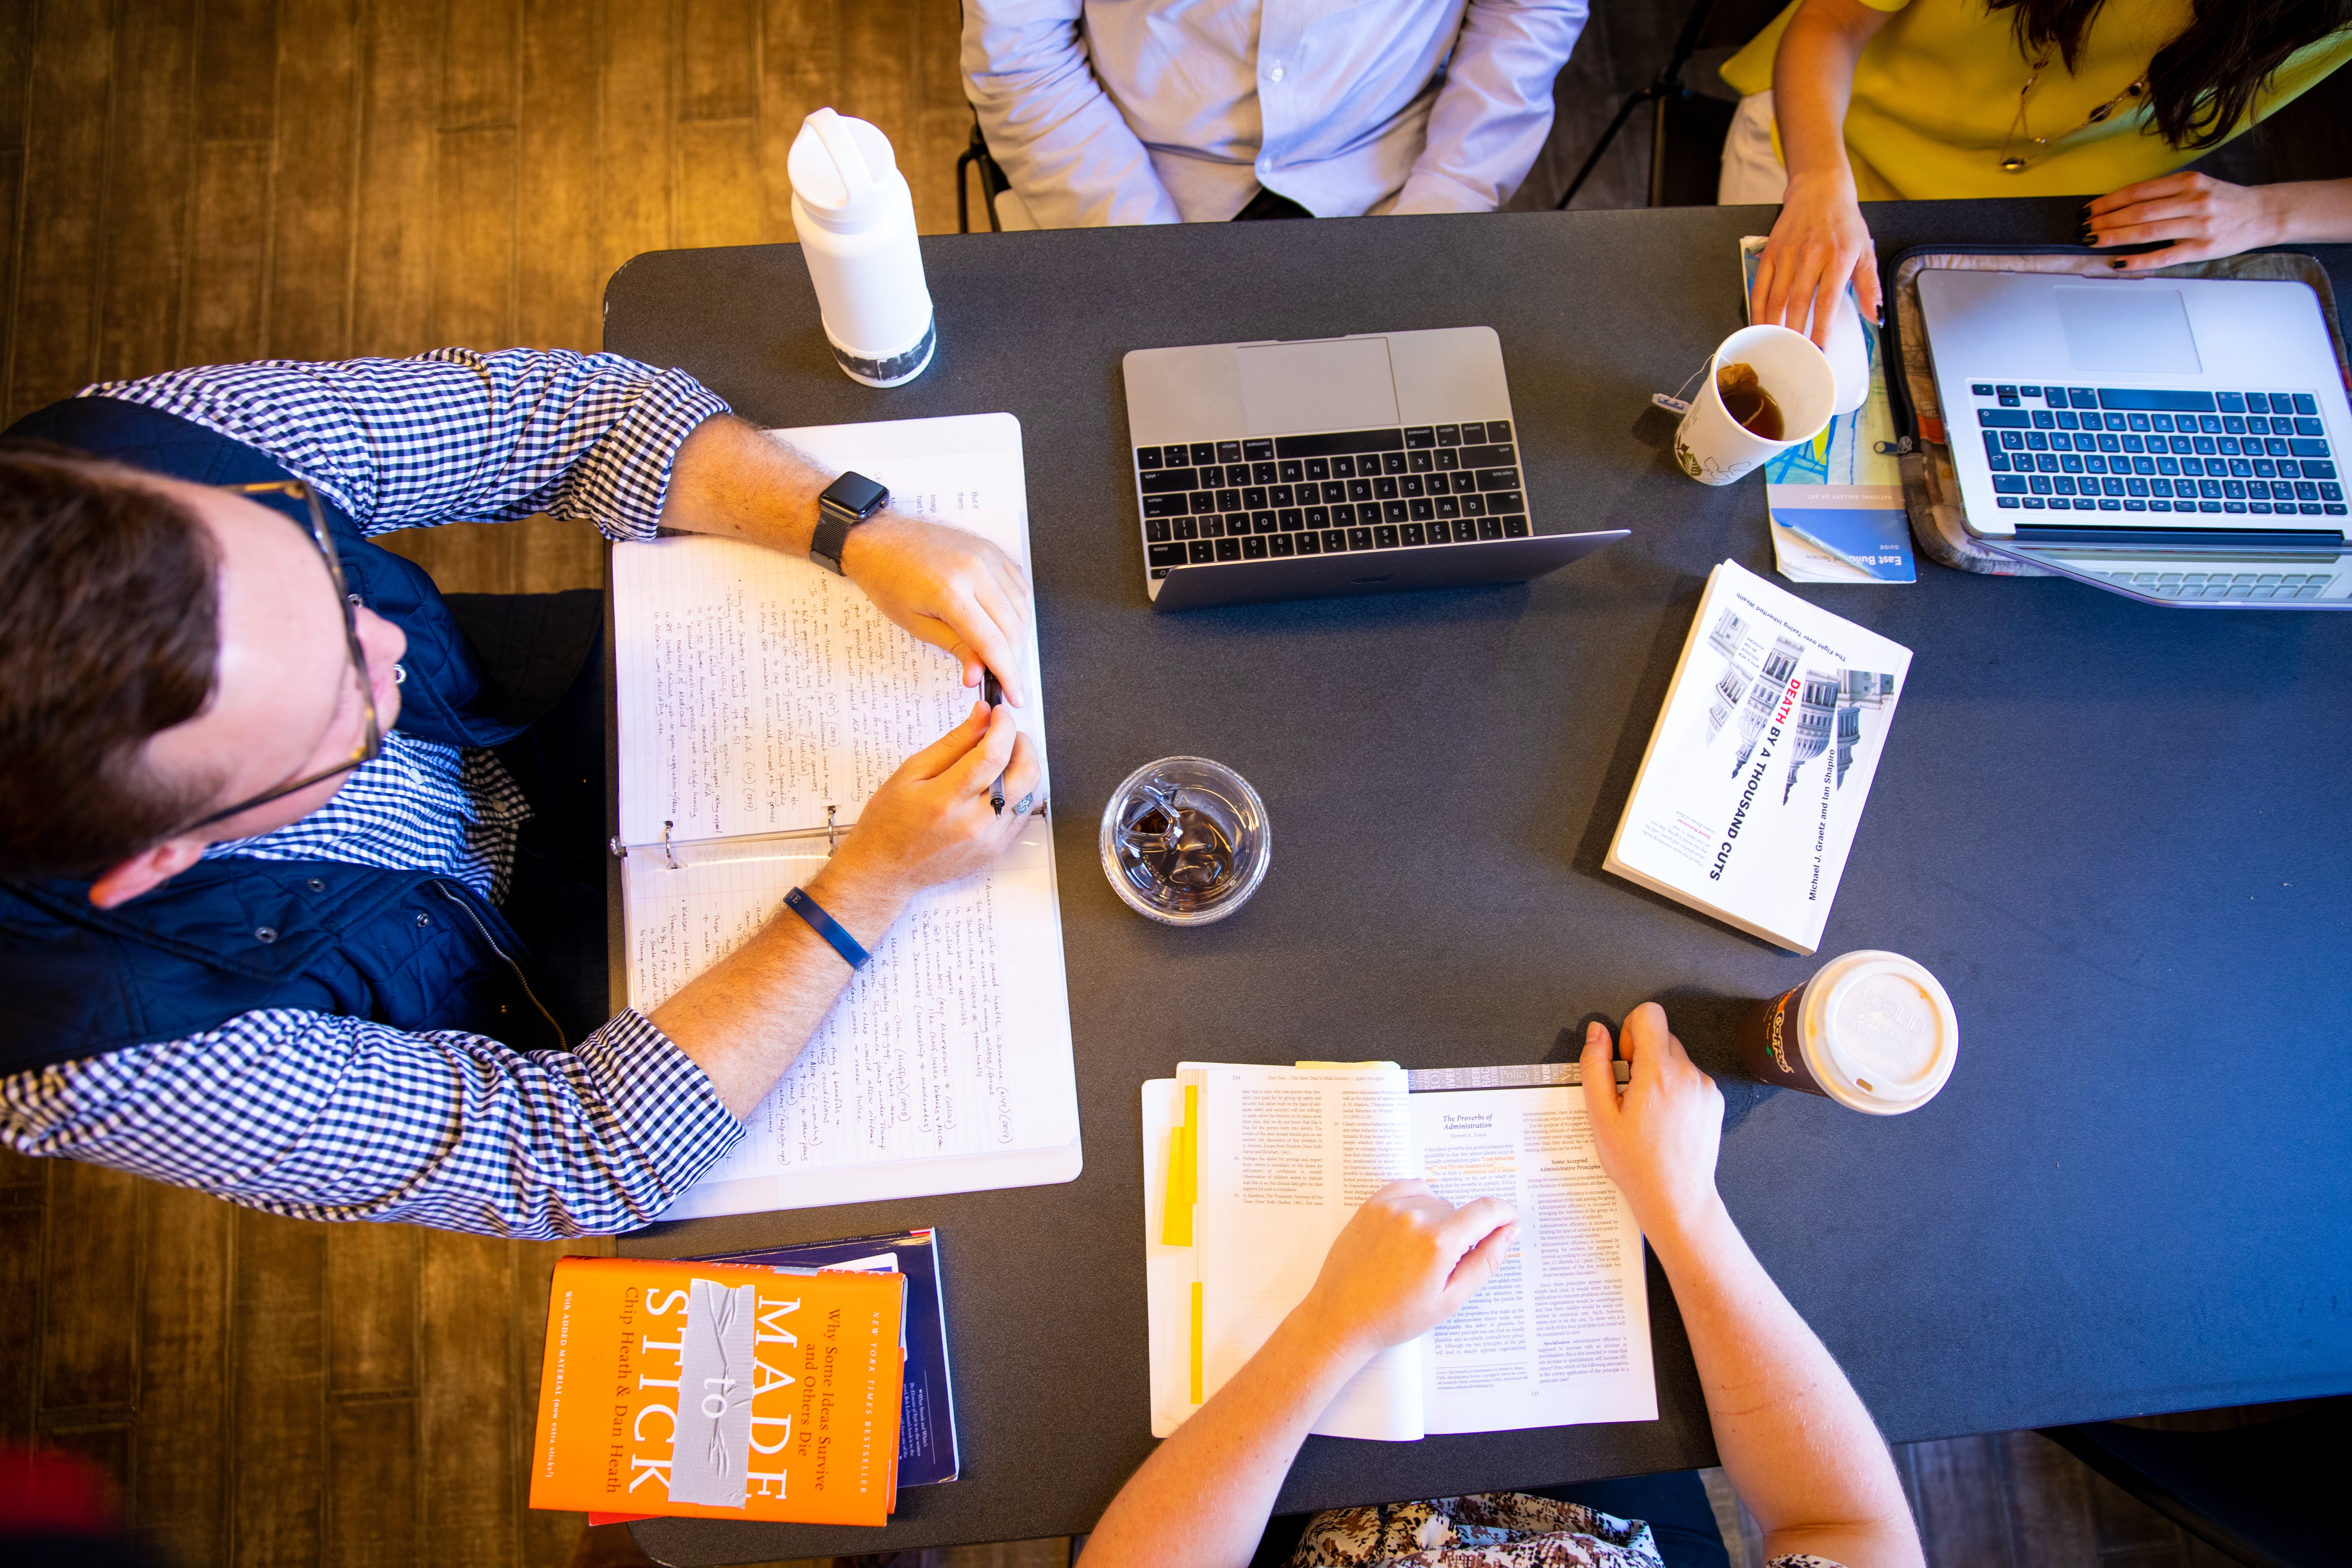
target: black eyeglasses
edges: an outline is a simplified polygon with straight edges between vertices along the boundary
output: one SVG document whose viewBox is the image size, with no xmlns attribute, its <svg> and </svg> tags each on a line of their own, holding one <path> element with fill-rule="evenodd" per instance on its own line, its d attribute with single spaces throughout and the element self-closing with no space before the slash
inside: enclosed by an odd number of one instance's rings
<svg viewBox="0 0 2352 1568">
<path fill-rule="evenodd" d="M 199 830 L 290 795 L 362 765 L 381 753 L 383 735 L 364 656 L 357 636 L 354 598 L 349 592 L 317 494 L 299 479 L 213 487 L 230 493 L 256 498 L 282 497 L 305 503 L 308 514 L 307 527 L 322 557 L 343 614 L 347 650 L 358 685 L 366 721 L 362 740 L 347 760 L 257 795 L 174 830 L 171 837 Z"/>
</svg>

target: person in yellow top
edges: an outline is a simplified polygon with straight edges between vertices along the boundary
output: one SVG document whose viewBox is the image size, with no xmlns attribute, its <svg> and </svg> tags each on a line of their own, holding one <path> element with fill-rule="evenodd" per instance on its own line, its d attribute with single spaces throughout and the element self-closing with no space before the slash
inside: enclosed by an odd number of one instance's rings
<svg viewBox="0 0 2352 1568">
<path fill-rule="evenodd" d="M 2284 242 L 2352 239 L 2352 180 L 2242 187 L 2177 170 L 2276 111 L 2352 57 L 2352 0 L 1798 0 L 1722 68 L 1725 79 L 1744 95 L 1726 147 L 1720 201 L 1782 204 L 1756 277 L 1751 320 L 1788 324 L 1826 341 L 1829 301 L 1852 279 L 1862 307 L 1875 317 L 1881 306 L 1875 253 L 1858 201 L 2088 194 L 2081 238 L 2095 248 L 2169 242 L 2168 248 L 2111 259 L 2117 271 L 2146 270 Z"/>
</svg>

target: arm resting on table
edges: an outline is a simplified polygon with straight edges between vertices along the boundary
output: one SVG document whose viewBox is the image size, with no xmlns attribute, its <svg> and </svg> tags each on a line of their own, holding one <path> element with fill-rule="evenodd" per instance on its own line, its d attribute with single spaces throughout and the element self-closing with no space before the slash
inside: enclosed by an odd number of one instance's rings
<svg viewBox="0 0 2352 1568">
<path fill-rule="evenodd" d="M 971 875 L 992 864 L 1018 835 L 1026 816 L 1018 809 L 993 810 L 987 793 L 992 780 L 1003 775 L 1005 797 L 1015 803 L 1033 798 L 1040 774 L 1026 738 L 1018 735 L 1010 711 L 977 704 L 962 724 L 901 766 L 862 809 L 857 825 L 803 890 L 868 952 L 879 946 L 891 924 L 922 889 Z M 803 1050 L 853 973 L 847 962 L 797 911 L 782 907 L 749 942 L 683 987 L 653 1013 L 654 1023 L 707 1073 L 727 1108 L 746 1118 Z"/>
<path fill-rule="evenodd" d="M 850 530 L 842 555 L 843 570 L 892 621 L 959 659 L 966 686 L 980 686 L 982 667 L 995 671 L 1015 707 L 1027 703 L 1025 648 L 1032 593 L 1024 569 L 992 543 L 971 532 L 886 511 Z M 807 555 L 817 521 L 819 495 L 835 476 L 805 455 L 730 415 L 699 424 L 678 449 L 658 519 L 663 528 L 741 539 L 792 555 Z"/>
<path fill-rule="evenodd" d="M 1517 1234 L 1515 1209 L 1490 1196 L 1456 1206 L 1433 1194 L 1425 1181 L 1391 1182 L 1368 1199 L 1334 1242 L 1308 1294 L 1233 1378 L 1167 1439 L 1120 1490 L 1087 1542 L 1084 1568 L 1243 1568 L 1256 1550 L 1279 1489 L 1307 1431 L 1345 1384 L 1378 1352 L 1424 1334 L 1461 1308 L 1492 1279 Z"/>
<path fill-rule="evenodd" d="M 1715 1184 L 1723 1100 L 1714 1082 L 1692 1064 L 1655 1004 L 1643 1004 L 1624 1021 L 1623 1052 L 1632 1061 L 1632 1080 L 1621 1095 L 1614 1084 L 1609 1032 L 1598 1023 L 1589 1026 L 1583 1057 L 1585 1095 L 1602 1165 L 1623 1193 L 1669 1279 L 1691 1343 L 1723 1468 L 1765 1532 L 1766 1557 L 1811 1552 L 1853 1568 L 1919 1568 L 1925 1559 L 1885 1443 L 1837 1363 L 1757 1261 L 1720 1200 Z"/>
</svg>

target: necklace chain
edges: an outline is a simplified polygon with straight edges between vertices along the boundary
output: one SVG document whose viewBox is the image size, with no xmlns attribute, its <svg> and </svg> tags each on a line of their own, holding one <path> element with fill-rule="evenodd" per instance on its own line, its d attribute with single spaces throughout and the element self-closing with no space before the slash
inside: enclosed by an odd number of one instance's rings
<svg viewBox="0 0 2352 1568">
<path fill-rule="evenodd" d="M 2030 67 L 2029 74 L 2020 89 L 2017 113 L 2001 148 L 1998 165 L 2006 173 L 2021 173 L 2053 144 L 2109 119 L 2120 105 L 2144 99 L 2149 89 L 2145 72 L 2113 97 L 2092 109 L 2081 122 L 2058 137 L 2032 136 L 2028 123 L 2028 106 L 2032 92 L 2054 56 L 2054 51 L 2045 50 Z"/>
</svg>

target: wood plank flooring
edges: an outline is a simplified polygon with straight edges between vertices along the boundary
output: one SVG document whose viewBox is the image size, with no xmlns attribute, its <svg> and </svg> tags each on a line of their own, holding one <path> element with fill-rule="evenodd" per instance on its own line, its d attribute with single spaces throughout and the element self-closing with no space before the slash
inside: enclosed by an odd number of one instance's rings
<svg viewBox="0 0 2352 1568">
<path fill-rule="evenodd" d="M 926 233 L 954 227 L 953 164 L 970 128 L 956 68 L 957 0 L 18 0 L 0 5 L 0 423 L 101 379 L 247 358 L 406 354 L 439 345 L 598 348 L 604 280 L 645 249 L 791 239 L 785 154 L 805 112 L 825 102 L 878 123 L 897 145 Z M 324 1226 L 273 1217 L 105 1170 L 0 1153 L 0 1291 L 26 1308 L 0 1317 L 0 1441 L 37 1441 L 91 1458 L 119 1481 L 125 1519 L 139 1542 L 177 1565 L 639 1563 L 625 1536 L 523 1504 L 548 1277 L 560 1254 L 609 1252 L 609 1244 L 506 1244 L 397 1226 Z M 1899 1458 L 1936 1563 L 2036 1568 L 2193 1568 L 2215 1558 L 2033 1434 L 2009 1434 L 1910 1447 Z M 1681 13 L 1654 0 L 1596 0 L 1591 26 L 1559 84 L 1560 126 L 1514 206 L 1549 206 L 1622 97 L 1655 72 Z M 592 528 L 541 521 L 503 527 L 457 525 L 394 541 L 452 589 L 543 591 L 600 583 L 601 542 Z M 1648 130 L 1637 118 L 1578 205 L 1632 205 L 1646 181 Z M 1047 1541 L 929 1554 L 927 1568 L 1062 1568 L 1069 1543 Z"/>
</svg>

